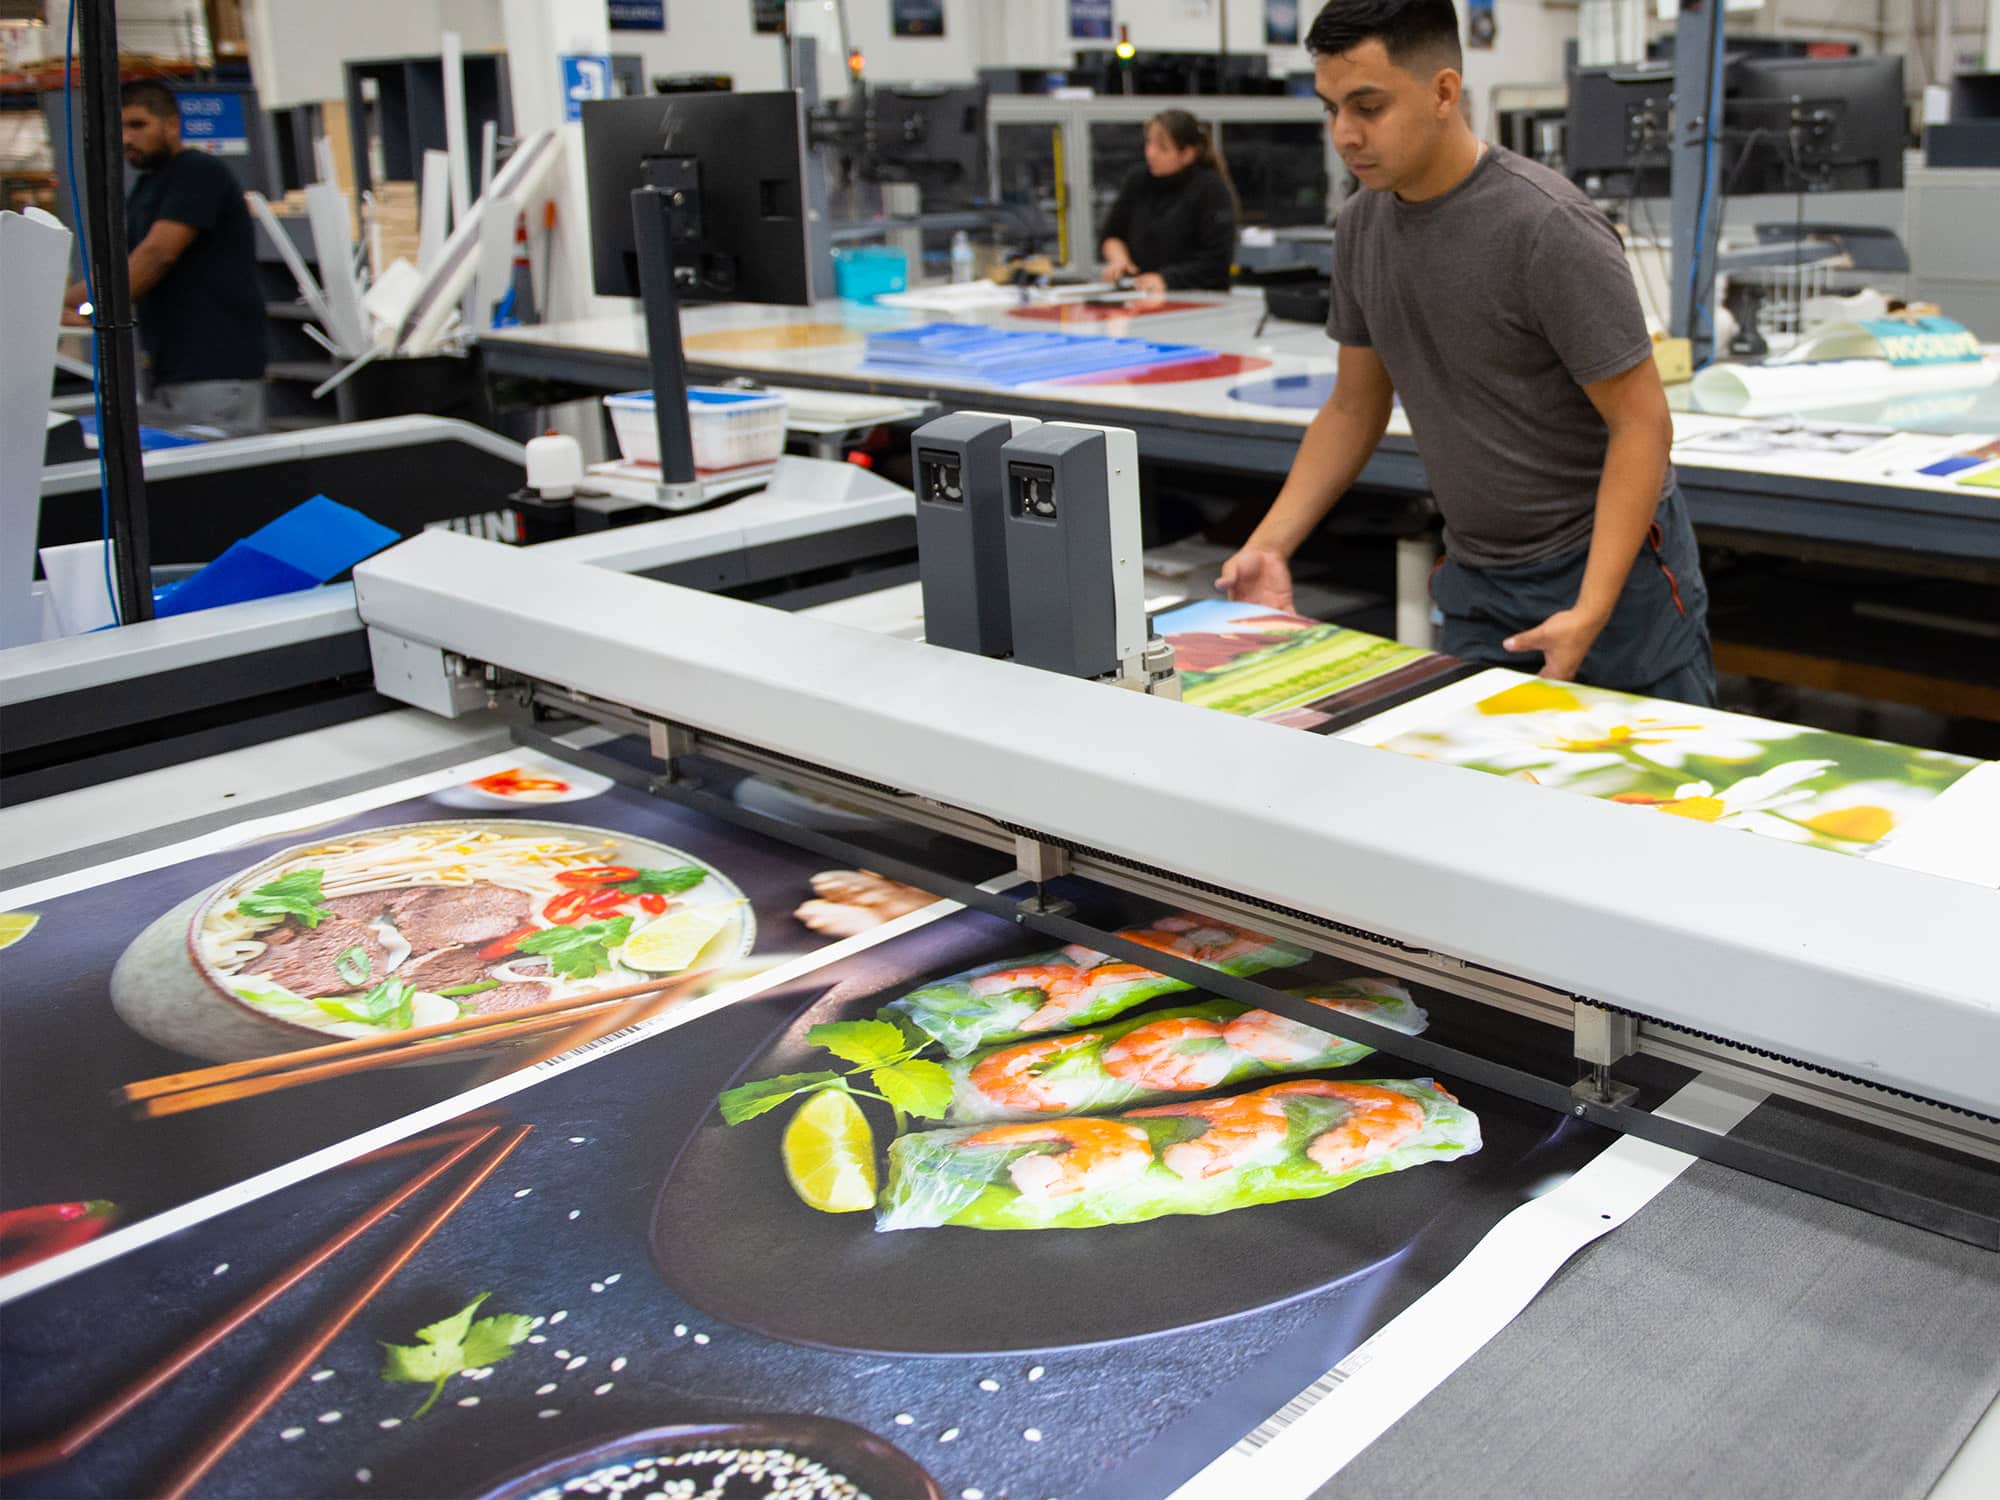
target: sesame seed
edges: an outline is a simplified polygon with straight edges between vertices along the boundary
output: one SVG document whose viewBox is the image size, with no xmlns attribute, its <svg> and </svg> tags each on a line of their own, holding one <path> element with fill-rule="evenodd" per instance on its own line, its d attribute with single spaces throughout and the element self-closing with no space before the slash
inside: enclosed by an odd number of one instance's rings
<svg viewBox="0 0 2000 1500">
<path fill-rule="evenodd" d="M 313 1373 L 310 1378 L 314 1383 L 323 1382 L 332 1378 L 335 1373 L 332 1369 L 322 1369 Z"/>
<path fill-rule="evenodd" d="M 320 1415 L 317 1419 L 320 1423 L 329 1425 L 337 1423 L 342 1419 L 342 1413 L 337 1410 L 331 1410 Z"/>
<path fill-rule="evenodd" d="M 605 1278 L 605 1283 L 607 1286 L 616 1284 L 622 1278 L 622 1273 L 615 1273 Z"/>
<path fill-rule="evenodd" d="M 602 1396 L 610 1392 L 614 1387 L 614 1382 L 605 1382 L 595 1388 L 593 1394 L 597 1396 Z"/>
<path fill-rule="evenodd" d="M 611 1362 L 610 1368 L 614 1373 L 619 1372 L 626 1368 L 628 1362 L 627 1358 L 623 1356 L 619 1356 Z"/>
<path fill-rule="evenodd" d="M 1043 1435 L 1039 1429 L 1030 1427 L 1024 1430 L 1022 1435 L 1025 1441 L 1036 1443 L 1042 1441 Z"/>
<path fill-rule="evenodd" d="M 581 1367 L 587 1363 L 587 1356 L 579 1355 L 568 1361 L 565 1367 L 566 1371 L 573 1371 Z"/>
<path fill-rule="evenodd" d="M 545 1336 L 537 1334 L 531 1334 L 527 1341 L 529 1344 L 540 1345 L 545 1344 L 547 1341 Z"/>
<path fill-rule="evenodd" d="M 954 1426 L 943 1431 L 938 1438 L 938 1442 L 953 1442 L 961 1435 L 961 1429 Z"/>
<path fill-rule="evenodd" d="M 673 1331 L 676 1337 L 685 1337 L 689 1329 L 685 1324 L 675 1324 Z"/>
<path fill-rule="evenodd" d="M 580 1217 L 581 1209 L 573 1209 L 568 1214 L 568 1219 L 573 1221 Z"/>
<path fill-rule="evenodd" d="M 559 1310 L 550 1316 L 549 1321 L 551 1325 L 559 1323 L 565 1320 L 568 1315 L 566 1310 Z"/>
<path fill-rule="evenodd" d="M 976 1487 L 961 1490 L 961 1500 L 984 1500 L 984 1492 Z"/>
<path fill-rule="evenodd" d="M 538 1329 L 542 1327 L 547 1321 L 546 1317 L 542 1316 L 537 1316 L 532 1318 L 529 1325 L 531 1330 Z"/>
<path fill-rule="evenodd" d="M 371 1482 L 373 1476 L 371 1470 L 367 1468 L 361 1468 L 356 1471 L 355 1476 L 358 1483 L 365 1484 Z"/>
<path fill-rule="evenodd" d="M 304 1435 L 306 1428 L 295 1426 L 284 1429 L 279 1435 L 282 1441 L 291 1442 Z"/>
<path fill-rule="evenodd" d="M 704 1345 L 710 1343 L 710 1336 L 704 1333 L 698 1333 L 694 1335 L 694 1343 Z"/>
<path fill-rule="evenodd" d="M 537 1413 L 539 1419 L 548 1419 L 556 1417 L 560 1415 L 559 1409 L 543 1409 Z"/>
<path fill-rule="evenodd" d="M 457 1404 L 462 1407 L 473 1407 L 480 1404 L 480 1398 L 476 1396 L 468 1396 L 459 1400 Z"/>
<path fill-rule="evenodd" d="M 539 1396 L 543 1396 L 554 1393 L 558 1388 L 557 1383 L 553 1382 L 548 1382 L 537 1388 L 535 1394 Z"/>
<path fill-rule="evenodd" d="M 586 1143 L 586 1137 L 578 1136 L 569 1137 L 569 1143 L 578 1145 Z"/>
<path fill-rule="evenodd" d="M 568 1360 L 571 1356 L 571 1351 L 565 1348 L 554 1351 L 554 1357 L 563 1360 Z"/>
<path fill-rule="evenodd" d="M 378 1423 L 378 1427 L 383 1430 L 392 1430 L 402 1425 L 402 1419 L 392 1417 L 383 1420 Z"/>
<path fill-rule="evenodd" d="M 590 1291 L 594 1294 L 602 1293 L 606 1289 L 604 1283 L 600 1282 L 592 1282 L 590 1285 Z"/>
<path fill-rule="evenodd" d="M 981 1390 L 989 1393 L 996 1392 L 1000 1389 L 999 1381 L 989 1378 L 979 1380 L 978 1386 Z"/>
<path fill-rule="evenodd" d="M 896 1425 L 903 1426 L 908 1426 L 913 1424 L 915 1419 L 910 1413 L 899 1413 L 893 1419 Z"/>
<path fill-rule="evenodd" d="M 515 1192 L 512 1196 L 516 1199 L 524 1198 L 532 1193 L 533 1188 L 525 1188 Z"/>
<path fill-rule="evenodd" d="M 1037 1365 L 1030 1368 L 1027 1374 L 1028 1381 L 1037 1381 L 1044 1377 L 1045 1371 L 1043 1366 Z"/>
</svg>

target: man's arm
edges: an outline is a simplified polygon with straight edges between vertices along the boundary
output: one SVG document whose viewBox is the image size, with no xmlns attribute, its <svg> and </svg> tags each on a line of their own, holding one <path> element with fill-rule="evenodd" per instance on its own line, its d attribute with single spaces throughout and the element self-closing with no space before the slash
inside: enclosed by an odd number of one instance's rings
<svg viewBox="0 0 2000 1500">
<path fill-rule="evenodd" d="M 1582 387 L 1607 425 L 1609 442 L 1596 500 L 1591 543 L 1576 602 L 1539 625 L 1502 642 L 1508 652 L 1540 651 L 1545 657 L 1541 675 L 1571 681 L 1615 607 L 1635 558 L 1646 537 L 1659 502 L 1661 480 L 1669 461 L 1672 433 L 1671 417 L 1655 362 L 1647 357 L 1625 372 Z"/>
<path fill-rule="evenodd" d="M 1353 483 L 1385 432 L 1393 405 L 1393 385 L 1379 356 L 1371 346 L 1350 344 L 1339 347 L 1336 387 L 1305 432 L 1287 478 L 1272 507 L 1237 554 L 1224 567 L 1218 584 L 1231 599 L 1288 611 L 1295 607 L 1288 561 Z"/>
<path fill-rule="evenodd" d="M 136 299 L 153 289 L 194 240 L 198 231 L 191 226 L 175 221 L 162 219 L 155 222 L 141 242 L 129 251 L 128 274 L 131 296 Z M 85 283 L 80 279 L 66 287 L 63 305 L 66 311 L 78 308 L 88 295 Z"/>
</svg>

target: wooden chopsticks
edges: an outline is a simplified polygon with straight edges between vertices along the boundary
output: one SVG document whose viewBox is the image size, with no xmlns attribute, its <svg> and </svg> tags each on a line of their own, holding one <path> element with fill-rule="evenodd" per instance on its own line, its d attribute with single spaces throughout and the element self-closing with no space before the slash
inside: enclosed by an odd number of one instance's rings
<svg viewBox="0 0 2000 1500">
<path fill-rule="evenodd" d="M 588 1030 L 590 1040 L 606 1033 L 590 1026 L 621 1002 L 644 998 L 646 1015 L 712 971 L 702 970 L 482 1016 L 475 1015 L 377 1036 L 349 1039 L 243 1061 L 140 1080 L 114 1092 L 114 1102 L 132 1105 L 137 1118 L 155 1118 L 388 1066 L 417 1062 L 553 1031 Z M 583 1042 L 559 1039 L 534 1059 L 538 1062 Z"/>
<path fill-rule="evenodd" d="M 318 1247 L 297 1260 L 98 1405 L 50 1437 L 29 1446 L 0 1453 L 0 1478 L 47 1466 L 74 1456 L 238 1329 L 493 1138 L 501 1127 L 494 1125 L 468 1135 L 445 1154 L 416 1173 Z M 183 1495 L 304 1370 L 360 1310 L 517 1147 L 532 1127 L 516 1128 L 478 1163 L 472 1173 L 412 1231 L 367 1282 L 309 1336 L 306 1344 L 242 1403 L 228 1427 L 181 1467 L 170 1494 Z"/>
<path fill-rule="evenodd" d="M 476 1164 L 470 1174 L 420 1220 L 381 1264 L 353 1291 L 277 1367 L 266 1373 L 231 1413 L 176 1470 L 159 1492 L 161 1500 L 181 1500 L 298 1379 L 317 1361 L 321 1353 L 525 1139 L 534 1127 L 524 1124 L 513 1129 Z"/>
</svg>

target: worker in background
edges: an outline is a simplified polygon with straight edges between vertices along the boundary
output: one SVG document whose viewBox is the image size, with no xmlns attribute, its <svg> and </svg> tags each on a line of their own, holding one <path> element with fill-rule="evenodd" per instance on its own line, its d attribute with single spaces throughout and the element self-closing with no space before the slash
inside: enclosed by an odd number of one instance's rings
<svg viewBox="0 0 2000 1500">
<path fill-rule="evenodd" d="M 240 434 L 263 429 L 266 316 L 255 255 L 254 229 L 241 184 L 223 163 L 182 143 L 177 99 L 157 81 L 134 81 L 123 89 L 123 142 L 126 161 L 140 173 L 128 193 L 126 211 L 130 285 L 148 371 L 149 394 L 141 409 L 141 419 L 162 426 L 209 425 Z M 65 323 L 87 322 L 76 310 L 88 295 L 80 280 L 67 289 Z"/>
<path fill-rule="evenodd" d="M 1362 188 L 1340 211 L 1327 331 L 1339 344 L 1336 388 L 1309 426 L 1279 497 L 1219 580 L 1231 598 L 1291 608 L 1290 558 L 1354 481 L 1381 438 L 1399 395 L 1445 524 L 1445 557 L 1431 579 L 1447 654 L 1698 705 L 1715 703 L 1715 680 L 1696 542 L 1669 460 L 1671 420 L 1634 283 L 1617 234 L 1589 199 L 1560 174 L 1477 138 L 1461 113 L 1463 57 L 1452 0 L 1330 0 L 1306 37 L 1334 145 Z"/>
<path fill-rule="evenodd" d="M 1207 127 L 1184 109 L 1167 109 L 1145 123 L 1145 163 L 1127 175 L 1104 225 L 1101 252 L 1106 280 L 1130 280 L 1136 290 L 1157 296 L 1171 289 L 1227 289 L 1236 243 L 1236 200 L 1223 163 Z"/>
</svg>

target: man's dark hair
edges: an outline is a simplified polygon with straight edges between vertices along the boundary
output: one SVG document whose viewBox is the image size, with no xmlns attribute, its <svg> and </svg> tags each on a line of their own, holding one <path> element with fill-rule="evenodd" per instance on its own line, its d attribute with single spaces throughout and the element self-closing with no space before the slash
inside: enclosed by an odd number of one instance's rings
<svg viewBox="0 0 2000 1500">
<path fill-rule="evenodd" d="M 1314 56 L 1343 54 L 1369 40 L 1380 40 L 1393 63 L 1411 73 L 1431 72 L 1448 67 L 1463 72 L 1463 61 L 1458 18 L 1452 0 L 1329 0 L 1314 20 L 1305 39 L 1305 46 Z"/>
<path fill-rule="evenodd" d="M 141 79 L 125 83 L 121 91 L 121 103 L 123 107 L 140 107 L 161 120 L 176 121 L 180 118 L 177 98 L 173 91 L 157 81 Z"/>
</svg>

